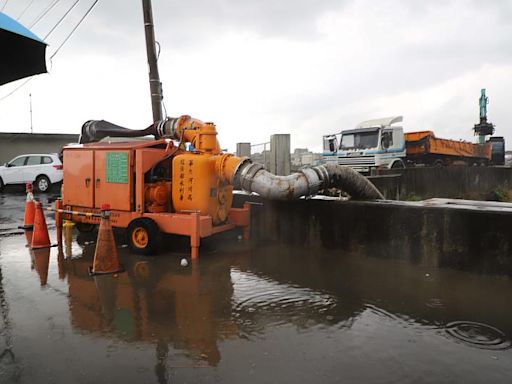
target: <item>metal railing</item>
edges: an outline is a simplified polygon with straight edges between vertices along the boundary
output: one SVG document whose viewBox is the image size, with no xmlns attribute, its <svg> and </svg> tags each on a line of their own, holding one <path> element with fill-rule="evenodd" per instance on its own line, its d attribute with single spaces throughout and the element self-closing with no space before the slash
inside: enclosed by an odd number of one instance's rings
<svg viewBox="0 0 512 384">
<path fill-rule="evenodd" d="M 256 144 L 252 144 L 251 147 L 251 159 L 253 162 L 261 164 L 265 166 L 265 168 L 269 168 L 268 167 L 270 148 L 270 142 L 263 142 L 265 143 Z"/>
</svg>

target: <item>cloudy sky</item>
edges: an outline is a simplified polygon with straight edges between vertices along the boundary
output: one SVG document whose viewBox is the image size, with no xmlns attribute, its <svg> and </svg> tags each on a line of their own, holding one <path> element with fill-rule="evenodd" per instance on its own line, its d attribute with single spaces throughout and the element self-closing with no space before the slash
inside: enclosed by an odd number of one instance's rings
<svg viewBox="0 0 512 384">
<path fill-rule="evenodd" d="M 512 144 L 512 109 L 509 102 L 512 85 L 512 2 L 508 0 L 393 0 L 153 0 L 156 37 L 162 47 L 159 62 L 165 105 L 169 116 L 189 115 L 216 123 L 222 147 L 234 151 L 236 141 L 266 142 L 272 133 L 291 133 L 293 147 L 305 147 L 320 151 L 322 135 L 353 127 L 362 120 L 403 114 L 405 131 L 431 129 L 444 138 L 475 140 L 471 129 L 478 120 L 478 99 L 481 88 L 488 88 L 490 120 L 496 125 L 498 135 L 506 136 L 508 149 Z M 0 100 L 0 131 L 28 132 L 30 128 L 29 96 L 32 92 L 34 132 L 78 133 L 83 122 L 90 119 L 103 119 L 132 128 L 143 128 L 152 121 L 148 83 L 141 0 L 100 0 L 89 16 L 49 65 L 49 74 L 37 76 L 10 96 Z M 3 11 L 29 25 L 53 1 L 37 0 L 23 13 L 32 0 L 8 0 Z M 70 16 L 48 39 L 48 53 L 53 52 L 94 0 L 81 0 Z M 44 37 L 74 0 L 62 0 L 32 30 Z M 0 88 L 0 99 L 20 85 L 15 83 Z"/>
</svg>

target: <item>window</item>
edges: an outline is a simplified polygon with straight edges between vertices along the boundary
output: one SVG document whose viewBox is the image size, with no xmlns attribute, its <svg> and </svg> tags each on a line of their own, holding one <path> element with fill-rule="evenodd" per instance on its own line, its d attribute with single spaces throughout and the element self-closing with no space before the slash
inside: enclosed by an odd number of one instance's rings
<svg viewBox="0 0 512 384">
<path fill-rule="evenodd" d="M 349 134 L 347 135 L 342 135 L 341 144 L 341 148 L 346 149 L 353 148 L 354 146 L 354 136 L 353 134 Z"/>
<path fill-rule="evenodd" d="M 13 167 L 14 166 L 23 166 L 27 157 L 25 156 L 21 157 L 20 157 L 13 160 L 9 163 L 9 166 Z"/>
<path fill-rule="evenodd" d="M 390 131 L 384 131 L 382 134 L 381 142 L 382 148 L 386 149 L 392 146 L 393 145 L 393 141 L 392 132 Z"/>
<path fill-rule="evenodd" d="M 51 157 L 47 156 L 43 156 L 42 158 L 42 162 L 40 163 L 45 164 L 49 164 L 53 163 L 53 161 Z"/>
<path fill-rule="evenodd" d="M 40 165 L 41 163 L 41 156 L 29 156 L 26 164 L 27 166 Z"/>
<path fill-rule="evenodd" d="M 337 138 L 334 136 L 324 136 L 324 151 L 329 152 L 336 152 L 338 146 L 337 142 Z"/>
<path fill-rule="evenodd" d="M 378 131 L 377 130 L 373 131 L 358 132 L 354 134 L 342 134 L 341 149 L 366 149 L 373 148 L 377 147 L 378 141 Z"/>
</svg>

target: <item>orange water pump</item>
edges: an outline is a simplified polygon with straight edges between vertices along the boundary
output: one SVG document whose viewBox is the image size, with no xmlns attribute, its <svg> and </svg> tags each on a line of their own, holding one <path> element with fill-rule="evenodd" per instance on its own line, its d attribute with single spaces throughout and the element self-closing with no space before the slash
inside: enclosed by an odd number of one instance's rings
<svg viewBox="0 0 512 384">
<path fill-rule="evenodd" d="M 110 204 L 112 211 L 112 225 L 127 229 L 130 248 L 137 253 L 153 253 L 157 249 L 160 232 L 190 236 L 193 254 L 197 254 L 200 238 L 237 227 L 247 228 L 249 224 L 249 208 L 232 209 L 233 175 L 237 168 L 246 160 L 221 152 L 217 137 L 217 132 L 214 123 L 204 123 L 189 116 L 174 119 L 170 118 L 139 131 L 119 127 L 104 121 L 89 121 L 83 125 L 80 145 L 70 145 L 64 148 L 64 174 L 63 203 L 69 209 L 84 212 L 98 212 L 102 204 Z M 84 230 L 92 228 L 89 224 L 96 224 L 97 218 L 84 215 L 67 218 L 79 223 L 77 227 Z M 107 137 L 125 137 L 144 136 L 152 133 L 158 140 L 117 141 L 98 141 Z M 192 150 L 184 151 L 184 143 L 190 143 Z"/>
</svg>

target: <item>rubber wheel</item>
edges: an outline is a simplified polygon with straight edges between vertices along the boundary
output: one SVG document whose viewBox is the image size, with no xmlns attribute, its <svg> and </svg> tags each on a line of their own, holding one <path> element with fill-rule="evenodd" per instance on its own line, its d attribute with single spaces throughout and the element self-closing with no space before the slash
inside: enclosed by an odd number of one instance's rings
<svg viewBox="0 0 512 384">
<path fill-rule="evenodd" d="M 445 164 L 441 161 L 443 160 L 435 160 L 433 164 L 434 167 L 443 167 L 444 165 Z"/>
<path fill-rule="evenodd" d="M 160 232 L 156 224 L 153 220 L 145 218 L 137 219 L 131 222 L 127 229 L 127 240 L 129 248 L 133 253 L 145 255 L 153 255 L 157 252 L 160 238 Z"/>
<path fill-rule="evenodd" d="M 79 232 L 84 233 L 89 233 L 93 232 L 96 228 L 97 227 L 95 224 L 87 223 L 77 222 L 76 221 L 75 226 Z"/>
<path fill-rule="evenodd" d="M 391 168 L 394 169 L 403 169 L 405 168 L 404 163 L 400 160 L 394 162 Z"/>
<path fill-rule="evenodd" d="M 48 192 L 51 188 L 51 184 L 49 178 L 46 176 L 42 175 L 42 176 L 37 177 L 34 187 L 35 187 L 36 191 L 44 193 L 44 192 Z"/>
<path fill-rule="evenodd" d="M 5 186 L 4 182 L 3 181 L 1 177 L 0 179 L 0 192 L 2 192 L 4 190 Z"/>
</svg>

